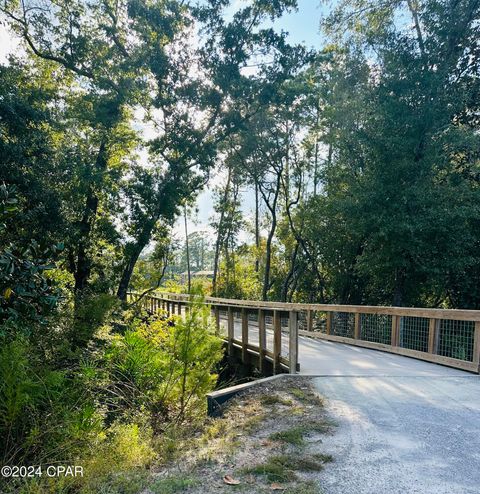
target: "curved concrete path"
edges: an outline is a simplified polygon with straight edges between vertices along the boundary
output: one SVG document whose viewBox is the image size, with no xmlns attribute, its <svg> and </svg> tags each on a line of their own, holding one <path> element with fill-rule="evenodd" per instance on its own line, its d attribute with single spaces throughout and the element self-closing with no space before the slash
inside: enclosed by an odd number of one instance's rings
<svg viewBox="0 0 480 494">
<path fill-rule="evenodd" d="M 474 375 L 463 371 L 395 354 L 323 340 L 316 340 L 304 337 L 299 337 L 299 350 L 300 374 L 310 375 L 363 376 L 469 376 Z"/>
<path fill-rule="evenodd" d="M 389 353 L 322 340 L 299 337 L 299 350 L 300 374 L 314 376 L 314 383 L 320 394 L 325 397 L 328 412 L 337 426 L 334 434 L 325 437 L 321 446 L 323 452 L 332 454 L 335 459 L 318 477 L 323 494 L 480 494 L 480 376 L 444 366 Z M 258 328 L 249 326 L 249 341 L 258 341 Z M 288 354 L 288 334 L 282 333 L 282 355 Z M 267 328 L 267 346 L 273 347 L 273 333 Z M 236 338 L 241 338 L 241 326 L 235 323 Z"/>
<path fill-rule="evenodd" d="M 480 494 L 480 377 L 466 372 L 401 356 L 341 344 L 302 338 L 298 343 L 302 374 L 322 375 L 313 380 L 320 394 L 326 398 L 327 411 L 337 425 L 335 433 L 323 440 L 322 451 L 332 454 L 336 460 L 320 474 L 319 482 L 325 494 Z"/>
</svg>

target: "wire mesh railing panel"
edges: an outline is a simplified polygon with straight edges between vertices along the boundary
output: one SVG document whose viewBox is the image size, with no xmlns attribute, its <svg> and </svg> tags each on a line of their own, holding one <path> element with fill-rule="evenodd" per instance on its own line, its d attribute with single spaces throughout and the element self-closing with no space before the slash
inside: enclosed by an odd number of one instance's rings
<svg viewBox="0 0 480 494">
<path fill-rule="evenodd" d="M 391 343 L 392 316 L 383 314 L 361 314 L 360 319 L 360 336 L 361 340 L 390 345 Z"/>
<path fill-rule="evenodd" d="M 438 331 L 437 354 L 443 356 L 466 361 L 473 361 L 473 349 L 475 325 L 474 321 L 446 320 L 440 320 Z"/>
<path fill-rule="evenodd" d="M 319 311 L 309 311 L 303 310 L 298 313 L 299 314 L 298 319 L 299 329 L 305 331 L 310 331 L 315 332 L 326 333 L 327 321 L 327 313 Z"/>
<path fill-rule="evenodd" d="M 351 313 L 343 312 L 332 312 L 331 330 L 331 334 L 336 336 L 340 336 L 352 338 L 354 337 L 355 318 L 355 314 Z"/>
<path fill-rule="evenodd" d="M 312 331 L 317 332 L 323 333 L 325 334 L 327 330 L 327 312 L 313 311 Z"/>
<path fill-rule="evenodd" d="M 298 328 L 301 330 L 307 330 L 307 320 L 308 314 L 307 316 L 307 311 L 303 310 L 302 310 L 298 312 Z"/>
<path fill-rule="evenodd" d="M 430 322 L 430 318 L 404 316 L 399 318 L 398 329 L 398 346 L 408 349 L 425 352 L 428 352 L 429 328 Z"/>
</svg>

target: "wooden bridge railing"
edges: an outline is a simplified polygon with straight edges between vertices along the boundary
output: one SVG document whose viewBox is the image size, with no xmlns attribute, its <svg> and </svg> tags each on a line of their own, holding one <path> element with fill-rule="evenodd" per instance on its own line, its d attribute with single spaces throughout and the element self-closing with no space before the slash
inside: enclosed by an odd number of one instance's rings
<svg viewBox="0 0 480 494">
<path fill-rule="evenodd" d="M 285 370 L 294 373 L 298 368 L 298 336 L 305 336 L 354 345 L 412 357 L 473 372 L 480 373 L 480 311 L 366 306 L 285 303 L 236 300 L 206 297 L 205 302 L 211 306 L 216 322 L 217 329 L 227 342 L 231 354 L 234 347 L 240 348 L 243 362 L 247 362 L 251 353 L 259 356 L 260 371 L 267 360 L 273 364 L 274 374 Z M 171 313 L 180 313 L 190 300 L 189 295 L 169 293 L 158 293 L 144 298 L 144 304 L 153 311 L 162 308 Z"/>
</svg>

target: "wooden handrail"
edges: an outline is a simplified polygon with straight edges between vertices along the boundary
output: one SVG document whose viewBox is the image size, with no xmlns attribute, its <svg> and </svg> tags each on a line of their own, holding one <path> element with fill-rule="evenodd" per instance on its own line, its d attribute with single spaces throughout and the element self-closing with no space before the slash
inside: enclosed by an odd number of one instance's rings
<svg viewBox="0 0 480 494">
<path fill-rule="evenodd" d="M 264 370 L 264 359 L 270 359 L 275 373 L 285 370 L 293 373 L 298 367 L 298 335 L 306 336 L 380 350 L 451 366 L 480 374 L 480 310 L 439 309 L 326 304 L 307 304 L 225 299 L 214 297 L 205 297 L 204 302 L 213 308 L 217 332 L 220 328 L 220 310 L 227 311 L 227 337 L 229 353 L 233 353 L 235 345 L 240 348 L 243 362 L 248 364 L 251 350 L 258 353 L 260 371 Z M 165 292 L 149 294 L 142 302 L 152 310 L 163 308 L 172 314 L 180 312 L 180 306 L 189 304 L 193 298 L 189 295 Z M 249 340 L 249 312 L 258 314 L 259 341 L 254 343 Z M 273 316 L 273 349 L 269 352 L 266 347 L 265 318 L 266 314 Z M 282 354 L 282 317 L 288 318 L 288 331 L 289 337 L 288 360 Z M 241 340 L 236 340 L 234 332 L 234 312 L 240 312 Z M 314 313 L 322 314 L 323 328 L 320 332 L 314 330 Z M 300 315 L 303 311 L 307 331 L 299 329 Z"/>
<path fill-rule="evenodd" d="M 292 303 L 284 302 L 262 301 L 227 299 L 213 297 L 205 297 L 205 302 L 211 305 L 255 309 L 279 310 L 287 312 L 294 310 L 299 311 L 310 310 L 320 312 L 337 312 L 407 316 L 452 320 L 473 321 L 480 321 L 480 310 L 456 309 L 440 309 L 405 307 L 353 305 L 325 304 Z M 171 300 L 179 300 L 188 301 L 191 297 L 186 294 L 181 294 L 166 292 L 156 292 L 155 294 L 151 294 L 150 297 L 167 298 Z"/>
</svg>

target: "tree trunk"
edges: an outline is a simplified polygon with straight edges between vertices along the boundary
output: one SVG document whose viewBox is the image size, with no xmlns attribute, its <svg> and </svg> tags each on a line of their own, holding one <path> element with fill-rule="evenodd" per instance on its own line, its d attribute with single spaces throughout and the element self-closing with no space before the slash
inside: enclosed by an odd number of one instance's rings
<svg viewBox="0 0 480 494">
<path fill-rule="evenodd" d="M 289 288 L 295 269 L 296 261 L 298 253 L 299 247 L 299 242 L 297 241 L 294 248 L 292 252 L 289 271 L 282 285 L 282 289 L 281 300 L 283 302 L 288 302 L 288 297 Z"/>
<path fill-rule="evenodd" d="M 407 0 L 407 4 L 412 16 L 417 36 L 417 40 L 422 58 L 426 57 L 425 56 L 425 49 L 424 42 L 419 19 L 418 12 L 416 8 L 411 0 Z"/>
<path fill-rule="evenodd" d="M 91 260 L 87 252 L 89 246 L 92 227 L 97 214 L 99 200 L 94 187 L 95 177 L 90 184 L 88 189 L 84 212 L 79 225 L 79 236 L 74 275 L 75 284 L 74 288 L 75 294 L 79 295 L 84 291 L 87 286 L 91 271 Z M 100 145 L 95 164 L 95 176 L 101 177 L 107 166 L 107 161 L 106 138 L 103 138 Z"/>
<path fill-rule="evenodd" d="M 260 261 L 259 263 L 260 240 L 259 214 L 259 199 L 258 182 L 259 181 L 255 180 L 255 244 L 256 248 L 255 271 L 257 274 L 259 271 L 259 267 Z"/>
<path fill-rule="evenodd" d="M 219 266 L 219 261 L 222 244 L 223 229 L 223 225 L 225 213 L 224 207 L 222 207 L 219 221 L 217 231 L 217 236 L 215 245 L 214 266 L 214 270 L 212 284 L 212 293 L 215 297 L 217 288 L 217 281 Z M 223 197 L 223 206 L 227 203 L 231 180 L 231 168 L 228 168 L 228 173 L 227 180 Z"/>
<path fill-rule="evenodd" d="M 262 291 L 262 300 L 267 302 L 268 298 L 268 291 L 270 287 L 271 258 L 272 244 L 273 239 L 276 228 L 276 211 L 272 217 L 272 224 L 267 238 L 266 247 L 265 271 L 264 276 L 264 281 Z"/>
<path fill-rule="evenodd" d="M 150 240 L 152 232 L 158 219 L 157 217 L 146 222 L 141 233 L 136 241 L 132 244 L 128 250 L 128 257 L 124 267 L 117 292 L 117 296 L 121 301 L 125 301 L 127 297 L 127 294 L 130 281 L 135 265 L 141 253 Z"/>
<path fill-rule="evenodd" d="M 272 218 L 271 226 L 269 232 L 266 245 L 265 268 L 264 279 L 262 291 L 262 300 L 264 301 L 268 300 L 268 292 L 270 288 L 271 255 L 272 251 L 272 244 L 277 224 L 277 203 L 280 191 L 280 187 L 283 169 L 277 172 L 277 179 L 272 203 L 269 202 L 268 198 L 261 188 L 260 189 L 263 199 L 269 210 Z"/>
<path fill-rule="evenodd" d="M 191 291 L 191 276 L 190 257 L 189 246 L 187 216 L 187 208 L 185 204 L 184 209 L 184 219 L 186 250 L 187 271 L 188 287 L 188 293 L 192 292 Z"/>
</svg>

